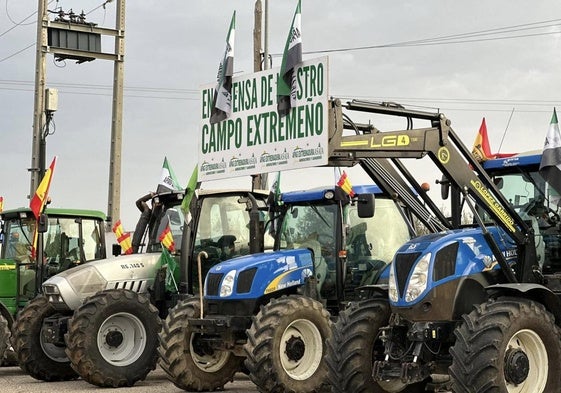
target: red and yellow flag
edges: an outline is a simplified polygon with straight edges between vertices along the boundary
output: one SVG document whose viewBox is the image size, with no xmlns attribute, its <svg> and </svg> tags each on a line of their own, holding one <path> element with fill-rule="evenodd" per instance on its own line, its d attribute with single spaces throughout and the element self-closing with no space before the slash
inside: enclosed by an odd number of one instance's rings
<svg viewBox="0 0 561 393">
<path fill-rule="evenodd" d="M 57 157 L 55 156 L 50 166 L 46 171 L 43 178 L 40 183 L 35 193 L 30 202 L 30 207 L 37 220 L 43 211 L 43 210 L 47 200 L 50 185 L 56 162 Z"/>
<path fill-rule="evenodd" d="M 479 131 L 475 139 L 472 151 L 472 153 L 476 159 L 480 162 L 482 162 L 492 158 L 492 154 L 491 154 L 486 125 L 485 118 L 483 118 Z"/>
<path fill-rule="evenodd" d="M 170 252 L 174 252 L 175 250 L 175 245 L 172 233 L 170 227 L 168 222 L 168 224 L 162 232 L 159 237 L 159 240 L 164 247 L 166 247 Z"/>
<path fill-rule="evenodd" d="M 348 194 L 351 198 L 354 197 L 355 193 L 352 187 L 352 185 L 345 171 L 344 170 L 337 184 L 344 192 Z"/>
<path fill-rule="evenodd" d="M 2 196 L 0 196 L 0 213 L 4 212 L 3 211 L 3 208 L 4 200 Z"/>
<path fill-rule="evenodd" d="M 130 233 L 124 231 L 123 226 L 120 219 L 113 225 L 112 229 L 116 236 L 117 242 L 119 243 L 124 254 L 130 254 L 133 252 L 131 239 L 130 237 Z"/>
<path fill-rule="evenodd" d="M 499 158 L 505 158 L 510 157 L 515 155 L 517 153 L 492 153 L 489 142 L 485 118 L 483 118 L 478 134 L 476 136 L 473 147 L 472 152 L 477 161 L 482 162 L 490 159 Z"/>
</svg>

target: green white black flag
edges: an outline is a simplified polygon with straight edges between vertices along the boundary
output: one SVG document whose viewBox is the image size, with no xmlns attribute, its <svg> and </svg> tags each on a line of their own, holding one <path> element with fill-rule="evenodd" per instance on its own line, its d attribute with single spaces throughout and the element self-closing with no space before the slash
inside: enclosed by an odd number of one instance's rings
<svg viewBox="0 0 561 393">
<path fill-rule="evenodd" d="M 555 108 L 553 114 L 545 141 L 540 166 L 540 172 L 542 176 L 557 192 L 561 194 L 561 134 Z"/>
<path fill-rule="evenodd" d="M 181 190 L 183 189 L 179 183 L 174 172 L 168 162 L 167 157 L 165 157 L 162 169 L 161 178 L 156 191 L 157 193 L 169 191 Z"/>
<path fill-rule="evenodd" d="M 295 106 L 296 102 L 296 75 L 294 71 L 296 66 L 302 62 L 302 47 L 301 24 L 301 2 L 299 0 L 285 46 L 279 76 L 277 80 L 277 109 L 280 116 L 284 116 L 290 112 L 291 108 Z"/>
<path fill-rule="evenodd" d="M 234 49 L 235 27 L 235 10 L 231 20 L 229 31 L 226 40 L 226 47 L 223 59 L 220 64 L 217 76 L 217 84 L 214 93 L 214 97 L 211 112 L 210 123 L 213 124 L 217 123 L 230 117 L 232 102 L 232 95 L 231 91 L 232 87 L 232 79 L 234 67 Z"/>
</svg>

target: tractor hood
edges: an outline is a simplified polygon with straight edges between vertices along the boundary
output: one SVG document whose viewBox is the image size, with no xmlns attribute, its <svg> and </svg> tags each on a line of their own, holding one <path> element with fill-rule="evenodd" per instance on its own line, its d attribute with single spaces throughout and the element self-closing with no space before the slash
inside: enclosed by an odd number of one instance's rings
<svg viewBox="0 0 561 393">
<path fill-rule="evenodd" d="M 389 289 L 391 306 L 403 307 L 422 302 L 426 295 L 435 288 L 456 279 L 478 274 L 500 268 L 480 228 L 470 228 L 449 231 L 418 237 L 406 243 L 397 251 L 390 269 Z M 509 265 L 515 262 L 517 255 L 515 243 L 502 229 L 495 227 L 488 227 L 489 233 L 493 236 Z"/>
<path fill-rule="evenodd" d="M 141 293 L 147 292 L 148 288 L 153 284 L 156 272 L 160 267 L 160 253 L 139 254 L 125 255 L 91 262 L 65 271 L 50 278 L 43 283 L 43 292 L 55 308 L 75 310 L 85 298 L 105 289 L 122 288 Z"/>
<path fill-rule="evenodd" d="M 253 299 L 271 293 L 302 285 L 306 278 L 314 274 L 314 268 L 311 251 L 307 249 L 291 249 L 250 255 L 232 259 L 214 266 L 210 269 L 205 281 L 205 298 L 210 299 Z"/>
</svg>

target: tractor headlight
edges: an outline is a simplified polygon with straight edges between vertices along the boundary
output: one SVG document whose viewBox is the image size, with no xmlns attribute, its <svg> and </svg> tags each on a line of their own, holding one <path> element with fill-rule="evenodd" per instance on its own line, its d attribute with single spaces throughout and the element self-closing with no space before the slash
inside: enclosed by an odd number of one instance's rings
<svg viewBox="0 0 561 393">
<path fill-rule="evenodd" d="M 232 295 L 235 280 L 236 270 L 232 270 L 226 274 L 223 279 L 220 288 L 220 297 L 226 297 Z"/>
<path fill-rule="evenodd" d="M 70 272 L 66 275 L 66 279 L 72 288 L 80 297 L 84 298 L 92 295 L 106 288 L 107 282 L 99 273 L 97 269 L 92 266 L 85 266 L 81 269 L 77 269 L 71 273 Z"/>
<path fill-rule="evenodd" d="M 427 281 L 429 265 L 431 257 L 431 253 L 427 253 L 418 261 L 410 277 L 409 281 L 405 295 L 405 301 L 410 302 L 416 300 L 427 287 Z"/>
<path fill-rule="evenodd" d="M 398 292 L 397 285 L 395 277 L 394 269 L 394 265 L 392 265 L 391 267 L 390 265 L 389 282 L 388 281 L 389 289 L 389 297 L 390 301 L 394 303 L 398 301 Z"/>
</svg>

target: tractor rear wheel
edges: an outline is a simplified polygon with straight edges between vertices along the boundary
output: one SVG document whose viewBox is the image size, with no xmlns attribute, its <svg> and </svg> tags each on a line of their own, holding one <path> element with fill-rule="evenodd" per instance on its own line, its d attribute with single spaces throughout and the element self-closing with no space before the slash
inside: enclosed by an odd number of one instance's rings
<svg viewBox="0 0 561 393">
<path fill-rule="evenodd" d="M 200 314 L 200 302 L 199 297 L 194 297 L 180 301 L 175 307 L 171 309 L 167 317 L 163 322 L 163 327 L 159 336 L 160 340 L 159 354 L 160 358 L 159 365 L 168 374 L 168 378 L 179 388 L 188 391 L 207 391 L 222 390 L 226 383 L 232 381 L 235 373 L 241 370 L 243 358 L 236 356 L 231 352 L 213 349 L 204 341 L 200 340 L 200 335 L 194 332 L 188 322 L 189 318 L 198 318 Z"/>
<path fill-rule="evenodd" d="M 450 369 L 453 391 L 458 393 L 487 392 L 516 393 L 540 393 L 561 391 L 561 374 L 556 370 L 561 361 L 561 331 L 555 323 L 554 317 L 539 303 L 528 299 L 504 297 L 478 305 L 471 313 L 463 316 L 463 323 L 455 330 L 456 342 L 450 351 L 453 360 Z"/>
<path fill-rule="evenodd" d="M 71 366 L 68 358 L 65 353 L 65 346 L 51 343 L 44 339 L 44 335 L 49 332 L 44 332 L 43 323 L 44 319 L 52 316 L 57 313 L 45 296 L 41 295 L 31 300 L 21 311 L 16 318 L 13 328 L 12 345 L 16 354 L 20 368 L 29 375 L 36 379 L 50 382 L 76 379 L 78 376 Z"/>
<path fill-rule="evenodd" d="M 150 371 L 155 369 L 157 362 L 157 336 L 161 328 L 161 322 L 158 315 L 158 311 L 145 296 L 132 291 L 120 289 L 113 289 L 100 292 L 87 299 L 75 312 L 69 323 L 66 339 L 67 345 L 66 353 L 71 361 L 73 369 L 86 381 L 99 387 L 116 387 L 133 386 L 137 381 L 144 380 Z"/>
<path fill-rule="evenodd" d="M 324 360 L 324 356 L 326 352 L 326 341 L 332 337 L 332 324 L 330 320 L 330 315 L 320 302 L 304 296 L 293 295 L 272 300 L 261 308 L 258 314 L 254 317 L 251 327 L 247 330 L 248 340 L 244 347 L 247 357 L 245 363 L 252 381 L 258 386 L 261 391 L 274 392 L 310 393 L 324 391 L 327 387 L 327 376 L 328 370 Z"/>
<path fill-rule="evenodd" d="M 379 328 L 389 325 L 390 309 L 387 299 L 374 298 L 366 300 L 351 303 L 345 310 L 341 312 L 333 330 L 333 339 L 328 342 L 328 352 L 326 361 L 330 369 L 329 377 L 330 383 L 333 387 L 333 392 L 342 393 L 350 392 L 357 393 L 411 393 L 424 392 L 428 381 L 423 381 L 408 385 L 398 379 L 383 381 L 375 381 L 372 376 L 372 372 L 374 361 L 384 359 L 384 346 L 379 337 Z"/>
</svg>

